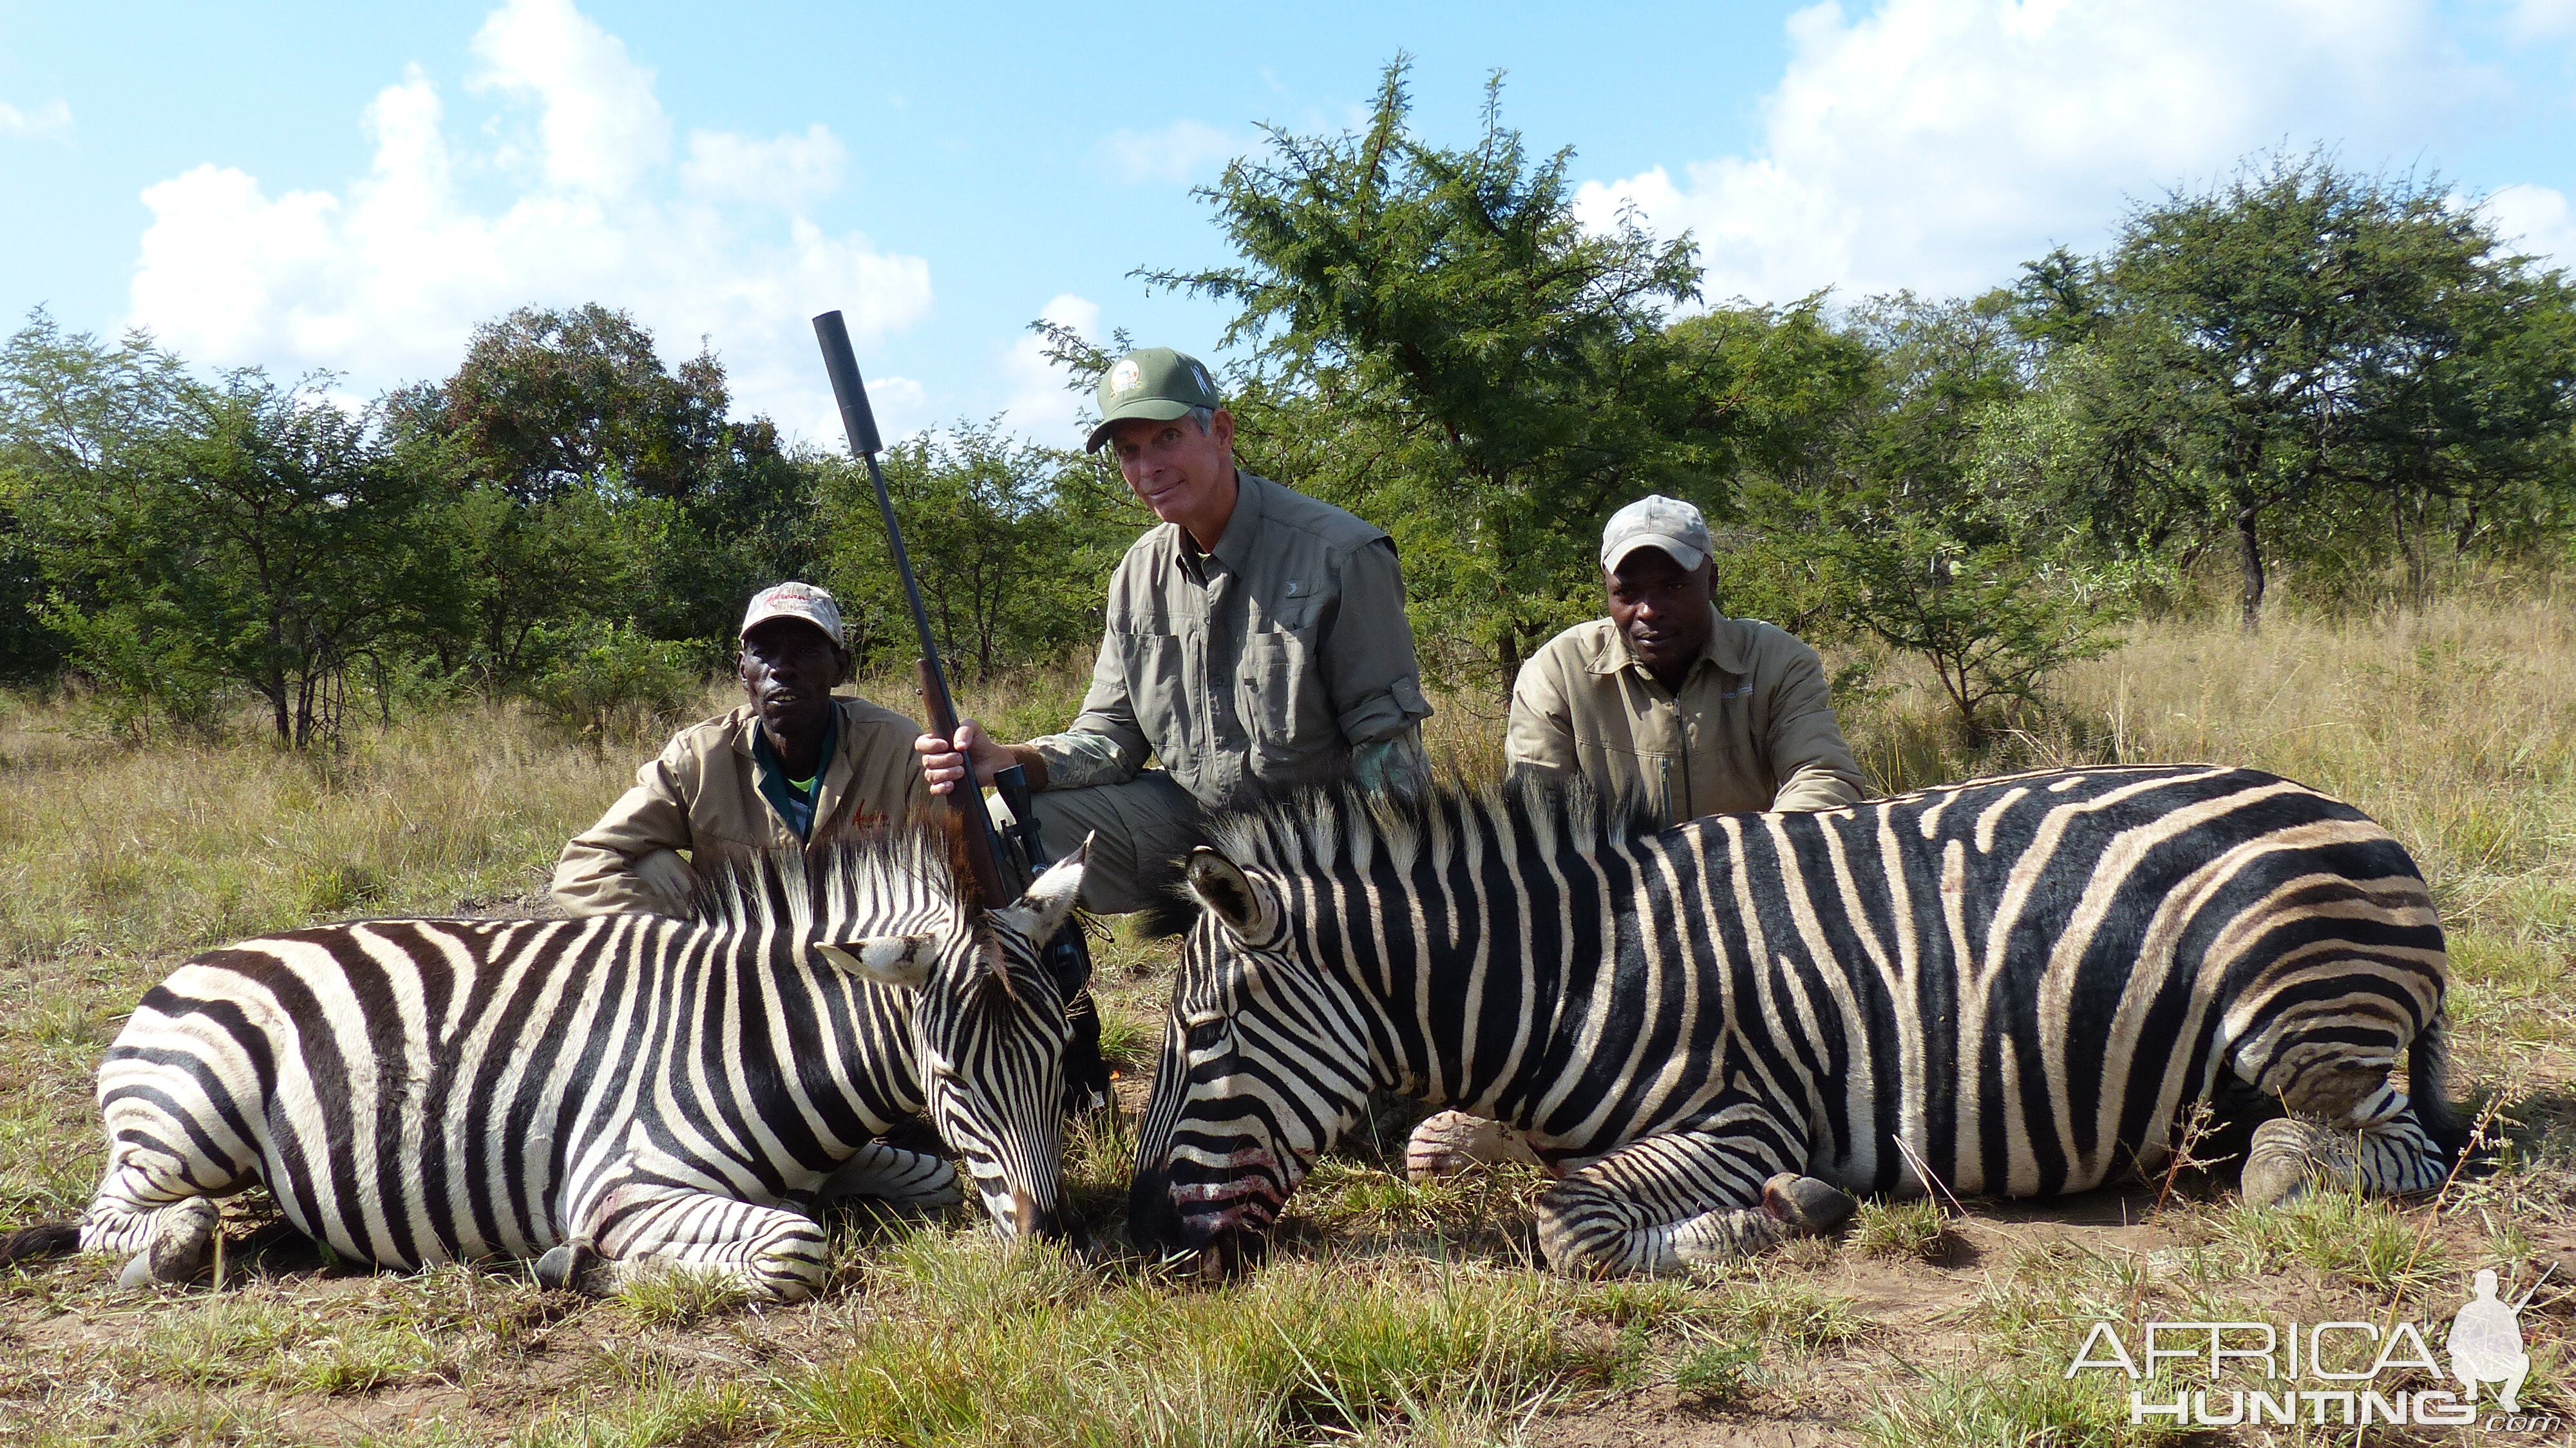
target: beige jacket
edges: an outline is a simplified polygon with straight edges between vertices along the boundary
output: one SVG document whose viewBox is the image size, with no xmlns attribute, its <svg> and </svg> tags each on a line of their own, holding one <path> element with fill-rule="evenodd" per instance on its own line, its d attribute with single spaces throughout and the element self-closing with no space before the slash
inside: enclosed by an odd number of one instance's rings
<svg viewBox="0 0 2576 1448">
<path fill-rule="evenodd" d="M 1349 765 L 1353 747 L 1402 736 L 1432 711 L 1422 692 L 1395 548 L 1384 532 L 1344 511 L 1241 471 L 1237 504 L 1216 547 L 1203 553 L 1172 523 L 1149 530 L 1129 549 L 1110 580 L 1104 637 L 1082 711 L 1065 732 L 1027 741 L 1043 761 L 1049 790 L 1114 783 L 1133 778 L 1151 754 L 1200 804 L 1218 808 L 1237 798 L 1247 783 L 1276 786 L 1332 775 Z"/>
<path fill-rule="evenodd" d="M 1709 642 L 1677 691 L 1665 689 L 1633 655 L 1611 619 L 1596 619 L 1561 632 L 1522 667 L 1512 692 L 1506 749 L 1514 766 L 1577 771 L 1606 793 L 1623 793 L 1646 800 L 1669 825 L 1716 813 L 1829 809 L 1860 800 L 1863 788 L 1857 766 L 1838 728 L 1819 657 L 1796 637 L 1767 623 L 1716 616 Z"/>
<path fill-rule="evenodd" d="M 753 742 L 759 724 L 749 704 L 675 734 L 659 756 L 638 768 L 637 781 L 596 824 L 564 847 L 551 886 L 558 901 L 574 916 L 637 912 L 683 916 L 696 881 L 678 853 L 763 851 L 804 845 L 760 792 Z M 921 729 L 910 719 L 865 700 L 841 698 L 836 750 L 820 782 L 810 843 L 821 844 L 847 830 L 879 828 L 931 803 L 911 745 Z"/>
</svg>

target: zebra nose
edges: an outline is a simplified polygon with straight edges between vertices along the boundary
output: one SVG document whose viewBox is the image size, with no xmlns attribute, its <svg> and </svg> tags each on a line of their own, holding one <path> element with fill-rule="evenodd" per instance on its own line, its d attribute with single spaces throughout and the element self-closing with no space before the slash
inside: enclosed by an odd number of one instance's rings
<svg viewBox="0 0 2576 1448">
<path fill-rule="evenodd" d="M 1053 1241 L 1065 1234 L 1057 1212 L 1039 1204 L 1025 1189 L 1014 1187 L 1009 1194 L 1010 1216 L 1009 1225 L 1016 1236 Z"/>
</svg>

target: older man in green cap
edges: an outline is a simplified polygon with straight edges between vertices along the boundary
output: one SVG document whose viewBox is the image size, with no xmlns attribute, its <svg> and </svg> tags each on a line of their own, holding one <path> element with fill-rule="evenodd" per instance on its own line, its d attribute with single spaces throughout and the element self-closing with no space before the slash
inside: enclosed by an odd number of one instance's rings
<svg viewBox="0 0 2576 1448">
<path fill-rule="evenodd" d="M 1202 813 L 1299 782 L 1352 774 L 1366 784 L 1409 782 L 1423 771 L 1418 723 L 1432 712 L 1422 693 L 1395 548 L 1383 530 L 1235 466 L 1234 422 L 1203 363 L 1169 348 L 1146 348 L 1119 358 L 1102 377 L 1090 450 L 1109 444 L 1129 485 L 1162 522 L 1131 545 L 1109 584 L 1105 633 L 1082 710 L 1066 731 L 1010 745 L 990 738 L 972 721 L 961 721 L 953 741 L 925 734 L 915 743 L 931 790 L 954 789 L 970 758 L 979 781 L 1016 762 L 1028 772 L 1043 838 L 1068 843 L 1096 832 L 1084 880 L 1085 904 L 1106 914 L 1140 910 L 1168 898 L 1180 860 L 1198 839 Z"/>
</svg>

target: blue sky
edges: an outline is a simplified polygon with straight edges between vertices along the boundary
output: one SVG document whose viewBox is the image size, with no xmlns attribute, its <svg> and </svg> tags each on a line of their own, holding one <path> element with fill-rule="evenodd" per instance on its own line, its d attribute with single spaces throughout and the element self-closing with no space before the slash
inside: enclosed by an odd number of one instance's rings
<svg viewBox="0 0 2576 1448">
<path fill-rule="evenodd" d="M 2326 144 L 2352 166 L 2439 170 L 2534 251 L 2576 263 L 2576 2 L 1907 0 L 1816 6 L 1337 5 L 1211 11 L 1161 36 L 1097 24 L 1097 8 L 486 1 L 470 5 L 0 6 L 0 312 L 42 305 L 75 330 L 145 325 L 194 363 L 336 370 L 352 396 L 452 369 L 471 326 L 517 305 L 599 301 L 634 311 L 676 359 L 705 336 L 734 374 L 739 402 L 806 436 L 839 443 L 805 317 L 830 306 L 848 311 L 889 432 L 1005 410 L 1021 431 L 1065 442 L 1075 406 L 1036 357 L 1024 324 L 1042 314 L 1205 352 L 1224 320 L 1210 305 L 1148 293 L 1128 272 L 1225 260 L 1207 209 L 1190 196 L 1270 123 L 1305 132 L 1351 125 L 1390 56 L 1412 53 L 1419 127 L 1437 140 L 1469 137 L 1487 73 L 1506 71 L 1505 114 L 1540 152 L 1571 144 L 1588 216 L 1635 204 L 1655 230 L 1699 237 L 1711 298 L 1981 289 L 2054 243 L 2097 246 L 2129 202 L 2220 179 L 2248 152 Z"/>
</svg>

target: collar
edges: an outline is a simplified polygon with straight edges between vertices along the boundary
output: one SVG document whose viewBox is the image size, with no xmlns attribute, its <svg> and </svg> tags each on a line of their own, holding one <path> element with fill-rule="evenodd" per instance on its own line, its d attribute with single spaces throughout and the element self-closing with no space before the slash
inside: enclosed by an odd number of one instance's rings
<svg viewBox="0 0 2576 1448">
<path fill-rule="evenodd" d="M 764 769 L 780 769 L 777 757 L 761 727 L 756 707 L 746 703 L 738 708 L 739 725 L 732 743 L 736 752 L 752 759 Z M 842 708 L 847 701 L 835 695 L 826 722 L 823 750 L 816 777 L 818 782 L 829 771 L 838 753 Z"/>
<path fill-rule="evenodd" d="M 1710 633 L 1691 669 L 1695 671 L 1703 662 L 1729 674 L 1741 676 L 1751 672 L 1751 641 L 1743 624 L 1716 611 L 1712 605 Z M 1595 675 L 1614 675 L 1633 667 L 1640 673 L 1652 677 L 1628 646 L 1622 629 L 1606 618 L 1606 642 L 1588 667 Z"/>
<path fill-rule="evenodd" d="M 1194 581 L 1204 583 L 1206 576 L 1205 558 L 1212 555 L 1231 572 L 1242 574 L 1251 558 L 1264 514 L 1262 493 L 1270 485 L 1264 480 L 1237 467 L 1237 499 L 1227 525 L 1214 548 L 1202 552 L 1184 528 L 1173 524 L 1181 565 Z"/>
</svg>

